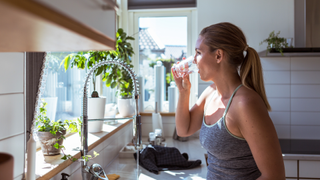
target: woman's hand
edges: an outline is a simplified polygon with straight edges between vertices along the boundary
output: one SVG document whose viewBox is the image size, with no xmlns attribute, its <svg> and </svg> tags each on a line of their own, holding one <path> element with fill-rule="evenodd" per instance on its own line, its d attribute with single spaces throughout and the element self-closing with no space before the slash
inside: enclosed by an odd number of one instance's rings
<svg viewBox="0 0 320 180">
<path fill-rule="evenodd" d="M 177 72 L 174 68 L 171 68 L 171 70 L 173 74 L 174 79 L 178 89 L 179 89 L 179 92 L 183 92 L 185 91 L 189 92 L 191 88 L 191 84 L 189 78 L 189 74 L 191 73 L 181 73 Z"/>
</svg>

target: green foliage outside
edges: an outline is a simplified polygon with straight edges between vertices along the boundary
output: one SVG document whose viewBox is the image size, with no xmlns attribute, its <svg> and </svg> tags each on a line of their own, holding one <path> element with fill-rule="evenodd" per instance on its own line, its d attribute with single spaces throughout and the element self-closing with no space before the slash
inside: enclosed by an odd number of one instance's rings
<svg viewBox="0 0 320 180">
<path fill-rule="evenodd" d="M 264 43 L 268 43 L 267 48 L 267 52 L 271 52 L 269 51 L 273 48 L 277 51 L 279 51 L 283 56 L 283 48 L 288 48 L 288 43 L 286 42 L 286 38 L 280 37 L 279 38 L 280 30 L 279 32 L 275 34 L 275 33 L 273 30 L 269 35 L 269 37 L 261 42 L 260 41 L 260 45 Z"/>
<path fill-rule="evenodd" d="M 63 65 L 66 71 L 69 67 L 71 68 L 86 69 L 84 68 L 90 69 L 92 66 L 101 61 L 112 60 L 120 60 L 127 63 L 130 68 L 133 68 L 131 58 L 134 53 L 132 46 L 128 40 L 134 40 L 134 38 L 126 34 L 123 29 L 119 28 L 116 34 L 116 50 L 102 51 L 90 51 L 74 53 L 67 55 L 61 63 L 60 65 Z M 95 85 L 97 75 L 102 75 L 102 79 L 106 84 L 107 87 L 118 88 L 117 94 L 123 98 L 132 98 L 133 86 L 133 82 L 128 72 L 124 69 L 117 65 L 113 64 L 110 64 L 101 66 L 94 71 L 93 78 L 93 82 L 94 92 L 92 97 L 98 97 L 96 92 Z"/>
</svg>

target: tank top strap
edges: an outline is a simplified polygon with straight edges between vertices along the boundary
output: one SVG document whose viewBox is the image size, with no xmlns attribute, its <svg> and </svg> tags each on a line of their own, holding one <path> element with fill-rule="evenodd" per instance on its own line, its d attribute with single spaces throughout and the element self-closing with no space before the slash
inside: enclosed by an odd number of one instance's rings
<svg viewBox="0 0 320 180">
<path fill-rule="evenodd" d="M 230 98 L 226 108 L 222 117 L 224 118 L 227 113 L 228 110 L 232 100 L 234 96 L 237 91 L 242 85 L 241 83 L 234 91 Z"/>
</svg>

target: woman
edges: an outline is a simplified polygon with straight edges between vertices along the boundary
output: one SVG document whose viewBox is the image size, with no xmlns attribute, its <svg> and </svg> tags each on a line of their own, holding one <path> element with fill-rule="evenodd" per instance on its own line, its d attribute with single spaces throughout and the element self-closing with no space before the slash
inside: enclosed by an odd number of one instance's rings
<svg viewBox="0 0 320 180">
<path fill-rule="evenodd" d="M 284 180 L 285 178 L 283 159 L 277 135 L 273 124 L 268 114 L 271 109 L 266 97 L 262 73 L 262 69 L 259 57 L 256 51 L 247 45 L 246 39 L 242 31 L 236 26 L 230 23 L 219 23 L 207 27 L 202 30 L 196 43 L 194 63 L 198 65 L 200 78 L 204 81 L 213 81 L 214 83 L 206 88 L 195 105 L 189 111 L 189 98 L 191 85 L 188 74 L 184 74 L 183 77 L 179 77 L 176 71 L 172 69 L 175 81 L 180 93 L 177 107 L 176 114 L 176 126 L 178 135 L 184 137 L 191 135 L 200 129 L 200 143 L 208 152 L 208 166 L 207 179 L 214 180 L 218 179 L 225 180 L 251 180 L 255 179 L 262 180 Z"/>
</svg>

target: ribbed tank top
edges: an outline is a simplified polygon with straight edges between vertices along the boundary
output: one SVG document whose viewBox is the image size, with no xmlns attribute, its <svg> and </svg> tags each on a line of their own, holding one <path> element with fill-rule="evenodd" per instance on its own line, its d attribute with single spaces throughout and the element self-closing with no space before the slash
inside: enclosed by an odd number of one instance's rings
<svg viewBox="0 0 320 180">
<path fill-rule="evenodd" d="M 215 124 L 211 125 L 207 125 L 205 122 L 205 117 L 204 117 L 199 136 L 201 145 L 207 150 L 208 156 L 208 163 L 207 180 L 254 180 L 258 178 L 261 174 L 255 162 L 252 154 L 248 144 L 245 139 L 238 137 L 234 135 L 228 130 L 226 126 L 225 117 L 227 113 L 233 97 L 238 89 L 242 86 L 240 84 L 235 90 L 230 98 L 226 108 L 223 115 Z M 204 111 L 206 113 L 206 106 Z M 214 96 L 213 93 L 211 100 Z"/>
</svg>

